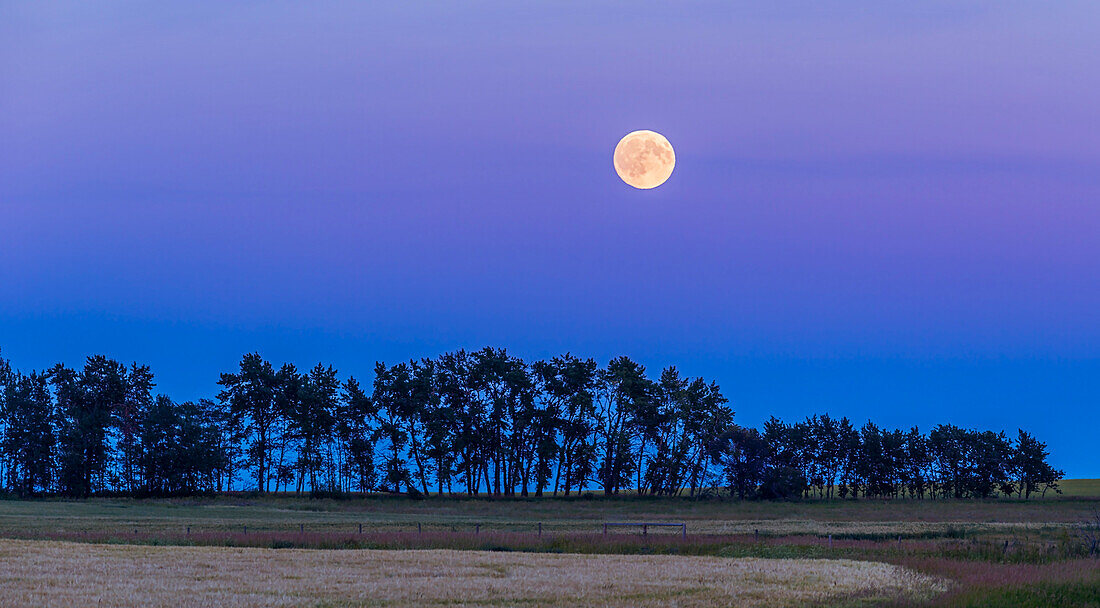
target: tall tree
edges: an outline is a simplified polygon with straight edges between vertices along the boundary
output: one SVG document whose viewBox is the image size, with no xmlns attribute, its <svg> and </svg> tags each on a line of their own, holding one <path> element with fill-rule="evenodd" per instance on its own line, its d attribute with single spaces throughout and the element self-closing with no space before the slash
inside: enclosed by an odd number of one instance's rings
<svg viewBox="0 0 1100 608">
<path fill-rule="evenodd" d="M 928 444 L 934 472 L 936 486 L 942 497 L 962 498 L 968 489 L 967 480 L 970 476 L 971 467 L 968 461 L 968 431 L 952 425 L 939 425 L 930 432 Z"/>
<path fill-rule="evenodd" d="M 757 429 L 740 427 L 735 425 L 720 435 L 708 447 L 708 453 L 715 464 L 721 467 L 728 488 L 731 494 L 742 500 L 756 496 L 765 480 L 764 476 L 768 465 L 769 447 Z"/>
<path fill-rule="evenodd" d="M 438 374 L 437 378 L 443 407 L 446 407 L 453 422 L 453 447 L 456 457 L 455 472 L 460 478 L 468 495 L 477 495 L 481 484 L 481 472 L 486 468 L 485 430 L 488 426 L 488 412 L 482 399 L 477 396 L 478 388 L 472 373 L 475 361 L 464 349 L 442 355 L 437 362 Z"/>
<path fill-rule="evenodd" d="M 760 497 L 771 499 L 787 499 L 800 497 L 808 487 L 803 462 L 803 453 L 806 431 L 803 424 L 789 425 L 773 416 L 764 423 L 762 436 L 769 449 L 767 462 L 761 483 Z"/>
<path fill-rule="evenodd" d="M 687 456 L 679 450 L 683 433 L 682 424 L 690 407 L 687 403 L 688 379 L 682 378 L 675 366 L 664 369 L 659 380 L 652 387 L 651 397 L 646 405 L 637 412 L 634 428 L 637 445 L 637 487 L 639 494 L 662 494 L 671 486 L 676 485 L 680 467 Z"/>
<path fill-rule="evenodd" d="M 301 400 L 302 386 L 305 380 L 293 364 L 283 363 L 275 373 L 274 382 L 275 406 L 278 414 L 268 431 L 268 439 L 271 452 L 268 479 L 274 479 L 276 493 L 285 487 L 288 491 L 291 485 L 297 481 L 295 490 L 300 493 L 304 488 L 307 474 L 305 466 L 308 458 L 303 458 L 300 433 L 297 433 L 296 423 L 300 420 L 302 407 Z"/>
<path fill-rule="evenodd" d="M 409 437 L 406 431 L 406 415 L 413 409 L 412 398 L 411 375 L 408 365 L 401 363 L 389 368 L 383 362 L 377 362 L 375 369 L 375 379 L 371 401 L 377 409 L 378 423 L 376 437 L 385 441 L 388 453 L 383 469 L 382 481 L 394 492 L 402 492 L 401 487 L 411 485 L 412 481 L 405 456 Z"/>
<path fill-rule="evenodd" d="M 0 351 L 0 413 L 2 413 L 4 408 L 4 396 L 8 385 L 11 381 L 12 371 L 9 362 L 2 355 L 2 351 Z M 0 449 L 0 490 L 6 487 L 14 486 L 14 482 L 11 479 L 8 456 L 3 449 Z M 0 439 L 7 432 L 4 419 L 0 415 Z"/>
<path fill-rule="evenodd" d="M 418 379 L 416 383 L 423 409 L 421 417 L 424 437 L 424 455 L 434 466 L 437 494 L 442 496 L 445 488 L 450 492 L 452 479 L 456 472 L 455 466 L 457 459 L 455 451 L 458 417 L 452 401 L 447 399 L 449 376 L 444 372 L 442 361 L 432 361 L 430 367 L 426 360 L 415 375 Z M 426 396 L 422 391 L 430 391 Z"/>
<path fill-rule="evenodd" d="M 141 485 L 139 461 L 143 450 L 140 444 L 141 429 L 146 415 L 153 402 L 152 391 L 155 385 L 153 373 L 147 365 L 132 364 L 126 377 L 125 394 L 115 414 L 118 433 L 118 446 L 120 465 L 120 477 L 123 488 L 130 492 L 134 492 Z"/>
<path fill-rule="evenodd" d="M 701 378 L 697 378 L 690 382 L 679 404 L 680 409 L 676 417 L 681 421 L 682 435 L 673 453 L 684 456 L 678 467 L 673 466 L 672 470 L 677 473 L 669 480 L 667 492 L 680 491 L 686 481 L 693 497 L 707 482 L 708 471 L 706 453 L 707 447 L 719 438 L 722 433 L 733 426 L 734 411 L 727 405 L 728 401 L 717 384 L 713 382 L 708 384 Z"/>
<path fill-rule="evenodd" d="M 281 385 L 293 385 L 295 396 L 287 400 L 288 406 L 286 412 L 292 435 L 299 441 L 297 452 L 299 478 L 307 481 L 310 490 L 319 489 L 317 476 L 322 464 L 322 449 L 332 435 L 340 386 L 335 368 L 318 363 L 307 375 L 299 377 L 292 368 L 281 371 Z"/>
<path fill-rule="evenodd" d="M 189 402 L 178 404 L 161 394 L 147 410 L 140 440 L 143 451 L 138 461 L 145 483 L 145 491 L 154 495 L 189 494 L 216 489 L 216 472 L 222 463 L 219 447 L 218 429 L 202 403 Z"/>
<path fill-rule="evenodd" d="M 279 386 L 273 366 L 257 353 L 244 354 L 236 374 L 223 373 L 218 383 L 223 389 L 217 397 L 227 405 L 234 423 L 244 429 L 248 444 L 247 454 L 249 462 L 255 470 L 257 492 L 264 492 L 267 488 L 272 442 L 272 429 L 282 419 L 282 413 L 277 403 L 277 395 Z"/>
<path fill-rule="evenodd" d="M 904 472 L 907 487 L 910 497 L 923 499 L 929 487 L 931 460 L 931 454 L 928 443 L 928 439 L 922 435 L 917 427 L 912 427 L 904 439 L 904 453 L 900 467 Z"/>
<path fill-rule="evenodd" d="M 1061 493 L 1057 483 L 1064 477 L 1064 472 L 1053 467 L 1046 461 L 1049 454 L 1046 444 L 1040 441 L 1022 429 L 1019 429 L 1017 439 L 1013 464 L 1018 480 L 1018 491 L 1027 500 L 1032 493 L 1040 492 L 1044 495 L 1049 488 Z"/>
<path fill-rule="evenodd" d="M 843 433 L 844 423 L 850 425 L 846 419 L 839 421 L 826 414 L 819 416 L 815 415 L 806 421 L 810 429 L 810 435 L 815 446 L 814 454 L 815 466 L 815 473 L 812 477 L 811 481 L 817 488 L 819 496 L 832 497 L 834 492 L 834 488 L 839 485 L 842 468 L 844 463 L 846 446 L 843 440 Z"/>
<path fill-rule="evenodd" d="M 545 456 L 556 460 L 552 467 L 555 473 L 553 494 L 557 495 L 560 488 L 568 496 L 573 487 L 580 488 L 589 481 L 595 468 L 597 421 L 595 407 L 595 394 L 598 365 L 593 359 L 580 359 L 568 353 L 548 361 L 538 361 L 532 364 L 532 377 L 536 387 L 535 396 L 542 401 L 541 408 L 552 421 L 556 432 L 547 438 L 546 447 L 553 447 L 555 454 Z"/>
<path fill-rule="evenodd" d="M 497 495 L 514 495 L 522 458 L 530 458 L 531 452 L 525 444 L 527 429 L 524 425 L 529 420 L 519 414 L 531 406 L 533 385 L 525 362 L 521 359 L 511 356 L 503 349 L 485 348 L 473 354 L 473 364 L 470 369 L 471 384 L 474 389 L 474 398 L 481 402 L 479 408 L 487 412 L 485 430 L 487 434 L 482 437 L 482 450 L 486 457 L 485 467 L 492 466 L 492 480 L 488 468 L 483 469 L 487 486 L 491 485 L 493 493 Z"/>
<path fill-rule="evenodd" d="M 60 418 L 59 441 L 60 481 L 63 492 L 71 496 L 85 497 L 108 486 L 107 472 L 110 459 L 109 433 L 113 418 L 126 396 L 126 368 L 120 363 L 102 356 L 89 357 L 80 373 L 58 364 L 50 371 L 50 378 L 55 390 Z"/>
<path fill-rule="evenodd" d="M 54 434 L 54 418 L 53 405 L 46 375 L 32 372 L 29 376 L 0 369 L 0 421 L 3 431 L 0 435 L 0 449 L 9 465 L 8 475 L 13 489 L 21 496 L 32 495 L 51 490 L 53 485 L 56 438 Z"/>
<path fill-rule="evenodd" d="M 626 357 L 620 357 L 613 360 L 599 374 L 597 397 L 602 457 L 598 478 L 606 495 L 616 494 L 631 483 L 638 466 L 634 450 L 633 431 L 638 425 L 639 412 L 649 412 L 654 390 L 652 381 L 646 378 L 644 367 Z"/>
<path fill-rule="evenodd" d="M 375 447 L 376 435 L 370 421 L 377 418 L 377 410 L 370 398 L 353 376 L 344 383 L 337 418 L 336 431 L 344 440 L 347 446 L 346 465 L 359 491 L 369 491 L 375 489 L 377 482 L 375 462 Z"/>
<path fill-rule="evenodd" d="M 441 401 L 440 394 L 437 386 L 438 378 L 435 361 L 428 359 L 410 361 L 408 365 L 410 372 L 409 397 L 406 410 L 400 413 L 409 442 L 409 452 L 412 459 L 411 468 L 423 493 L 429 496 L 429 480 L 435 469 L 439 459 L 437 436 L 432 435 L 433 430 L 439 430 L 433 424 L 445 423 L 444 419 L 437 418 Z"/>
<path fill-rule="evenodd" d="M 972 493 L 981 498 L 987 498 L 999 492 L 1009 496 L 1015 493 L 1012 476 L 1013 452 L 1011 444 L 1004 432 L 983 431 L 979 433 L 971 433 L 967 436 L 970 441 L 970 458 L 973 464 L 970 482 Z"/>
</svg>

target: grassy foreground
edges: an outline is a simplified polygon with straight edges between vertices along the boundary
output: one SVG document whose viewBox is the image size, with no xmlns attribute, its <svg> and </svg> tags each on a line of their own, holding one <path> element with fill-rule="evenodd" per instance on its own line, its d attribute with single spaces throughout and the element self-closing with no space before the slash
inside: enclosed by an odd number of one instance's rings
<svg viewBox="0 0 1100 608">
<path fill-rule="evenodd" d="M 735 606 L 747 608 L 921 599 L 946 590 L 946 581 L 883 563 L 836 560 L 775 560 L 672 556 L 570 555 L 433 550 L 425 551 L 327 551 L 192 547 L 117 546 L 37 541 L 0 541 L 0 572 L 4 573 L 3 603 L 11 605 L 207 606 L 484 606 L 488 605 L 650 607 L 673 605 L 688 607 Z"/>
<path fill-rule="evenodd" d="M 0 501 L 0 536 L 13 532 L 49 535 L 67 532 L 128 531 L 140 534 L 173 534 L 187 530 L 210 532 L 272 531 L 357 532 L 361 524 L 367 532 L 444 531 L 448 532 L 485 531 L 530 533 L 541 523 L 545 532 L 602 533 L 602 523 L 642 521 L 686 523 L 690 535 L 740 534 L 829 536 L 840 538 L 956 538 L 1044 536 L 1053 539 L 1100 508 L 1100 498 L 1067 498 L 1055 500 L 924 501 L 886 500 L 774 502 L 747 502 L 669 498 L 605 498 L 601 496 L 562 498 L 497 499 L 435 498 L 416 500 L 391 495 L 349 499 L 311 499 L 307 497 L 231 495 L 214 497 L 167 499 L 16 500 Z"/>
<path fill-rule="evenodd" d="M 300 549 L 375 549 L 383 552 L 328 551 L 341 557 L 373 555 L 387 563 L 403 563 L 401 555 L 451 555 L 458 549 L 471 559 L 487 559 L 510 572 L 533 576 L 530 563 L 578 577 L 584 590 L 599 584 L 581 570 L 642 564 L 672 572 L 684 564 L 721 563 L 732 572 L 740 559 L 783 559 L 798 575 L 772 587 L 757 599 L 786 598 L 792 601 L 775 605 L 859 606 L 872 605 L 968 607 L 987 606 L 1056 606 L 1100 608 L 1100 560 L 1085 556 L 1076 526 L 1100 508 L 1100 499 L 1081 496 L 1027 501 L 816 501 L 773 503 L 641 498 L 501 499 L 409 499 L 389 496 L 337 500 L 237 495 L 190 499 L 139 500 L 127 499 L 0 501 L 1 538 L 51 541 L 34 544 L 50 555 L 50 547 L 68 547 L 60 553 L 92 552 L 97 560 L 121 559 L 120 572 L 129 557 L 148 550 L 168 572 L 173 559 L 202 561 L 208 550 L 228 551 L 244 568 L 263 573 L 291 554 L 339 569 L 321 552 Z M 801 580 L 815 580 L 811 564 L 828 563 L 892 564 L 946 583 L 903 592 L 886 584 L 880 591 L 842 586 L 839 595 L 797 596 Z M 684 578 L 658 583 L 677 592 L 623 592 L 592 599 L 593 605 L 742 605 L 773 605 L 729 602 L 711 586 L 709 574 L 685 588 Z M 678 529 L 613 528 L 604 536 L 603 522 L 686 522 L 687 536 Z M 468 605 L 544 604 L 535 596 L 475 596 Z M 328 603 L 311 595 L 291 595 L 306 605 L 365 605 L 347 598 Z M 499 586 L 471 575 L 472 588 L 512 589 Z M 417 581 L 393 571 L 391 577 L 410 585 Z M 317 577 L 285 571 L 289 579 Z M 56 585 L 47 578 L 35 583 L 47 589 Z M 452 573 L 451 566 L 440 562 L 432 566 Z M 233 606 L 229 597 L 212 603 Z M 78 546 L 56 541 L 82 541 Z"/>
</svg>

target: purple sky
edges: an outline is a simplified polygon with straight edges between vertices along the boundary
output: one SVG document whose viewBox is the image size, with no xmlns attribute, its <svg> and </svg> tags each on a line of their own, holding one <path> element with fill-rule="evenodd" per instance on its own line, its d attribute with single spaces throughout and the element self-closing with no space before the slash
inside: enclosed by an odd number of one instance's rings
<svg viewBox="0 0 1100 608">
<path fill-rule="evenodd" d="M 823 411 L 900 426 L 946 422 L 1009 430 L 1024 425 L 1051 443 L 1055 463 L 1076 476 L 1100 476 L 1095 430 L 1100 421 L 1100 41 L 1100 5 L 1094 2 L 925 2 L 501 3 L 235 3 L 0 3 L 0 350 L 21 368 L 41 367 L 99 352 L 153 364 L 162 389 L 182 399 L 211 395 L 217 377 L 248 350 L 306 365 L 322 360 L 367 377 L 372 363 L 492 344 L 531 358 L 569 351 L 602 359 L 625 353 L 657 370 L 667 364 L 720 381 L 744 424 Z M 643 193 L 618 181 L 610 153 L 623 133 L 645 128 L 662 132 L 676 148 L 678 168 L 665 186 Z"/>
</svg>

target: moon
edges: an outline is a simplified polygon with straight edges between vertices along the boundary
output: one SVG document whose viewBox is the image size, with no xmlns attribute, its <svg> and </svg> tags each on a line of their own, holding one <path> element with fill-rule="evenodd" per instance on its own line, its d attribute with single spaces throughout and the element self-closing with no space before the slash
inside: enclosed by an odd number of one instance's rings
<svg viewBox="0 0 1100 608">
<path fill-rule="evenodd" d="M 675 165 L 675 153 L 669 141 L 661 134 L 648 130 L 638 130 L 629 133 L 620 140 L 614 150 L 613 161 L 616 172 L 625 183 L 639 189 L 651 189 L 661 185 L 670 177 Z"/>
</svg>

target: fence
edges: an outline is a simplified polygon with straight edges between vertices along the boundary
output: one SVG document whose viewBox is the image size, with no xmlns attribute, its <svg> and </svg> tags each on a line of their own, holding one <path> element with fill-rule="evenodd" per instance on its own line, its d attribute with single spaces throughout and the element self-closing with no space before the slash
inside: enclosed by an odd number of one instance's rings
<svg viewBox="0 0 1100 608">
<path fill-rule="evenodd" d="M 686 538 L 686 523 L 645 522 L 608 522 L 603 524 L 603 534 L 607 536 L 609 527 L 634 527 L 641 526 L 643 536 L 647 536 L 649 527 L 677 527 L 681 528 L 681 533 L 682 537 Z"/>
<path fill-rule="evenodd" d="M 643 537 L 648 535 L 649 527 L 667 527 L 680 528 L 681 537 L 686 538 L 686 522 L 604 522 L 603 527 L 603 534 L 607 536 L 609 528 L 622 527 L 641 527 Z M 255 532 L 287 532 L 287 528 L 267 529 L 255 527 L 251 528 Z M 314 527 L 313 531 L 334 532 L 339 532 L 333 529 L 341 526 L 321 525 L 321 531 Z M 532 524 L 538 537 L 543 537 L 543 522 Z M 365 531 L 363 524 L 349 524 L 361 534 Z M 480 534 L 482 528 L 485 524 L 477 523 L 473 524 L 475 534 Z M 238 529 L 245 534 L 249 534 L 249 525 L 241 525 Z M 306 529 L 305 524 L 298 523 L 298 533 L 305 533 Z M 418 522 L 415 527 L 418 534 L 423 532 L 422 524 Z M 189 524 L 186 528 L 186 535 L 191 536 L 193 526 Z M 211 532 L 219 528 L 204 528 L 203 532 Z M 233 532 L 233 528 L 223 528 L 219 531 Z M 198 526 L 194 526 L 196 531 L 203 529 Z M 134 534 L 138 535 L 138 530 L 134 528 Z M 450 531 L 457 531 L 452 525 Z"/>
<path fill-rule="evenodd" d="M 285 533 L 293 530 L 293 524 L 275 527 L 262 527 L 240 524 L 235 526 L 209 526 L 189 525 L 185 526 L 185 535 L 191 536 L 193 528 L 196 533 L 226 532 L 230 533 L 239 532 L 247 535 L 251 529 L 253 533 Z M 349 526 L 360 534 L 364 534 L 364 524 L 347 523 L 349 524 L 315 524 L 311 526 L 310 532 L 335 533 L 340 534 L 344 525 Z M 538 537 L 543 536 L 543 522 L 529 524 Z M 445 529 L 449 528 L 451 532 L 459 532 L 455 525 L 447 524 L 439 524 L 438 527 Z M 481 530 L 487 524 L 475 523 L 473 526 L 475 534 L 480 534 Z M 424 531 L 422 522 L 415 522 L 416 532 L 421 535 Z M 304 534 L 307 529 L 305 523 L 297 523 L 299 534 Z M 399 526 L 386 526 L 383 531 L 402 531 Z M 367 528 L 367 532 L 377 532 L 380 530 Z M 134 527 L 133 534 L 138 536 L 139 530 Z M 507 532 L 517 532 L 510 528 Z"/>
</svg>

